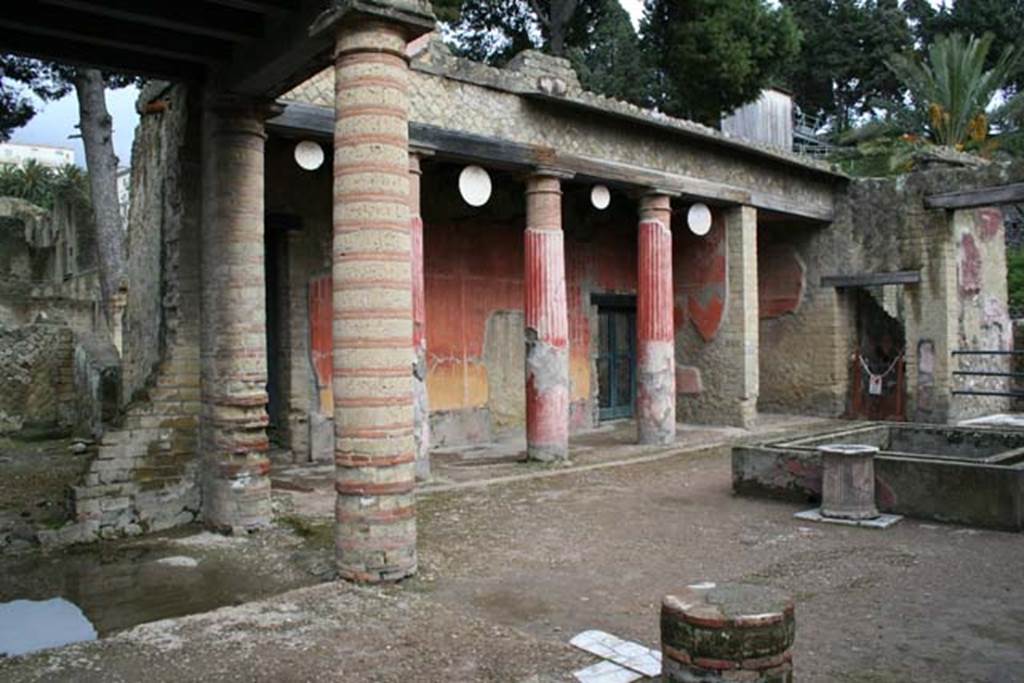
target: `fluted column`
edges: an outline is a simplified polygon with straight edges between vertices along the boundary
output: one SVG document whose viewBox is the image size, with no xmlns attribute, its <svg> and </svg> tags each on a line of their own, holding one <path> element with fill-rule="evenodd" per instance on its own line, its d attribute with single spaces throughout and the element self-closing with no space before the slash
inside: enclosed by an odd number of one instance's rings
<svg viewBox="0 0 1024 683">
<path fill-rule="evenodd" d="M 527 180 L 527 207 L 525 241 L 525 296 L 524 307 L 526 346 L 526 396 L 527 452 L 530 459 L 542 461 L 557 461 L 568 459 L 569 405 L 569 351 L 564 249 L 561 214 L 561 193 L 559 176 L 538 173 Z"/>
<path fill-rule="evenodd" d="M 409 157 L 409 201 L 411 236 L 412 279 L 413 345 L 415 356 L 413 368 L 414 435 L 416 455 L 416 478 L 421 481 L 429 480 L 430 474 L 429 448 L 430 444 L 429 402 L 426 383 L 427 367 L 426 305 L 424 272 L 423 223 L 421 212 L 421 154 L 412 152 Z"/>
<path fill-rule="evenodd" d="M 336 101 L 334 176 L 333 303 L 336 492 L 336 544 L 339 573 L 346 579 L 371 582 L 402 579 L 416 571 L 415 460 L 413 378 L 410 369 L 413 358 L 413 286 L 409 198 L 407 34 L 401 26 L 357 17 L 338 28 L 335 57 Z"/>
<path fill-rule="evenodd" d="M 674 442 L 676 433 L 675 392 L 675 350 L 674 345 L 671 212 L 670 197 L 662 194 L 648 194 L 641 199 L 638 238 L 638 255 L 637 341 L 638 347 L 637 376 L 637 403 L 636 408 L 639 443 L 644 444 L 668 444 Z"/>
<path fill-rule="evenodd" d="M 207 101 L 204 119 L 204 188 L 202 262 L 202 325 L 201 348 L 202 397 L 201 430 L 204 458 L 203 489 L 203 517 L 212 528 L 242 530 L 268 525 L 271 517 L 268 447 L 266 317 L 264 246 L 264 118 L 270 111 L 259 103 L 220 99 Z"/>
</svg>

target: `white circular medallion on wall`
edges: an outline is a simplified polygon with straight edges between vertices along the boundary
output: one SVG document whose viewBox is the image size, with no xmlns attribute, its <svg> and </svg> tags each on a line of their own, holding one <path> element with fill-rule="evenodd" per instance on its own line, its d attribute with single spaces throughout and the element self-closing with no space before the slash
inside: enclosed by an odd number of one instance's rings
<svg viewBox="0 0 1024 683">
<path fill-rule="evenodd" d="M 296 144 L 294 151 L 294 158 L 297 164 L 303 169 L 309 171 L 313 171 L 318 169 L 323 165 L 325 158 L 325 154 L 321 145 L 316 142 L 308 140 L 304 140 Z"/>
<path fill-rule="evenodd" d="M 712 223 L 712 214 L 710 208 L 706 205 L 702 203 L 695 203 L 689 209 L 687 215 L 687 224 L 691 232 L 698 236 L 702 236 L 707 235 L 710 230 Z"/>
<path fill-rule="evenodd" d="M 611 199 L 609 187 L 603 185 L 596 185 L 592 188 L 590 197 L 592 205 L 599 210 L 605 210 L 610 204 Z"/>
<path fill-rule="evenodd" d="M 483 206 L 490 199 L 492 191 L 492 183 L 488 172 L 480 166 L 472 165 L 465 167 L 459 174 L 459 191 L 464 201 L 471 206 L 478 207 Z"/>
</svg>

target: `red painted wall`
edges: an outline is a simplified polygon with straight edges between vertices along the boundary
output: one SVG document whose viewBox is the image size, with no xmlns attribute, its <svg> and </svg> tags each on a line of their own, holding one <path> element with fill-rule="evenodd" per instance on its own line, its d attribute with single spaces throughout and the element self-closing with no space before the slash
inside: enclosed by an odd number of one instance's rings
<svg viewBox="0 0 1024 683">
<path fill-rule="evenodd" d="M 424 255 L 427 323 L 428 390 L 432 412 L 486 407 L 489 388 L 483 358 L 484 336 L 488 318 L 496 311 L 509 310 L 522 311 L 524 247 L 522 221 L 475 219 L 427 222 L 424 229 Z M 570 352 L 571 401 L 578 406 L 573 415 L 586 415 L 579 408 L 590 399 L 592 391 L 590 365 L 590 293 L 635 293 L 636 273 L 636 227 L 610 216 L 593 218 L 586 231 L 574 230 L 570 219 L 566 221 L 565 259 Z"/>
</svg>

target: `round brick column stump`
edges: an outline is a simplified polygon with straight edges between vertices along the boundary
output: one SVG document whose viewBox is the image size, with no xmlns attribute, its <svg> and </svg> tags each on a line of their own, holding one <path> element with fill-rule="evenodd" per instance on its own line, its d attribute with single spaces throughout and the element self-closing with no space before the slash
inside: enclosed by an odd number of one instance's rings
<svg viewBox="0 0 1024 683">
<path fill-rule="evenodd" d="M 875 501 L 874 457 L 879 452 L 879 448 L 867 445 L 847 444 L 832 444 L 819 447 L 818 452 L 822 455 L 823 473 L 821 514 L 826 517 L 855 520 L 875 519 L 879 516 Z"/>
<path fill-rule="evenodd" d="M 664 681 L 676 683 L 707 683 L 729 681 L 741 681 L 745 683 L 791 683 L 793 679 L 791 649 L 795 634 L 794 602 L 787 594 L 769 587 L 741 584 L 706 584 L 694 584 L 675 594 L 664 597 L 661 610 L 662 676 Z"/>
</svg>

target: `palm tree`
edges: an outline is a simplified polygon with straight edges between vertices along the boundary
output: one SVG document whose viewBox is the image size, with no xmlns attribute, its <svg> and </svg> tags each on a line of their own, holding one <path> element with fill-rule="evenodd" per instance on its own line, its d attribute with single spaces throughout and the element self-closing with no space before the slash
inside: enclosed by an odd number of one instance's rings
<svg viewBox="0 0 1024 683">
<path fill-rule="evenodd" d="M 913 107 L 925 131 L 934 143 L 960 149 L 968 142 L 982 142 L 987 137 L 991 121 L 988 112 L 994 98 L 1003 88 L 1024 52 L 1007 48 L 993 67 L 985 71 L 984 65 L 993 40 L 991 33 L 979 38 L 972 36 L 965 38 L 955 33 L 948 36 L 941 36 L 929 47 L 927 62 L 916 56 L 895 55 L 886 63 L 908 90 Z M 1017 103 L 1012 101 L 1005 104 L 1001 111 L 1016 111 Z M 1022 98 L 1023 94 L 1017 94 L 1014 100 Z"/>
</svg>

